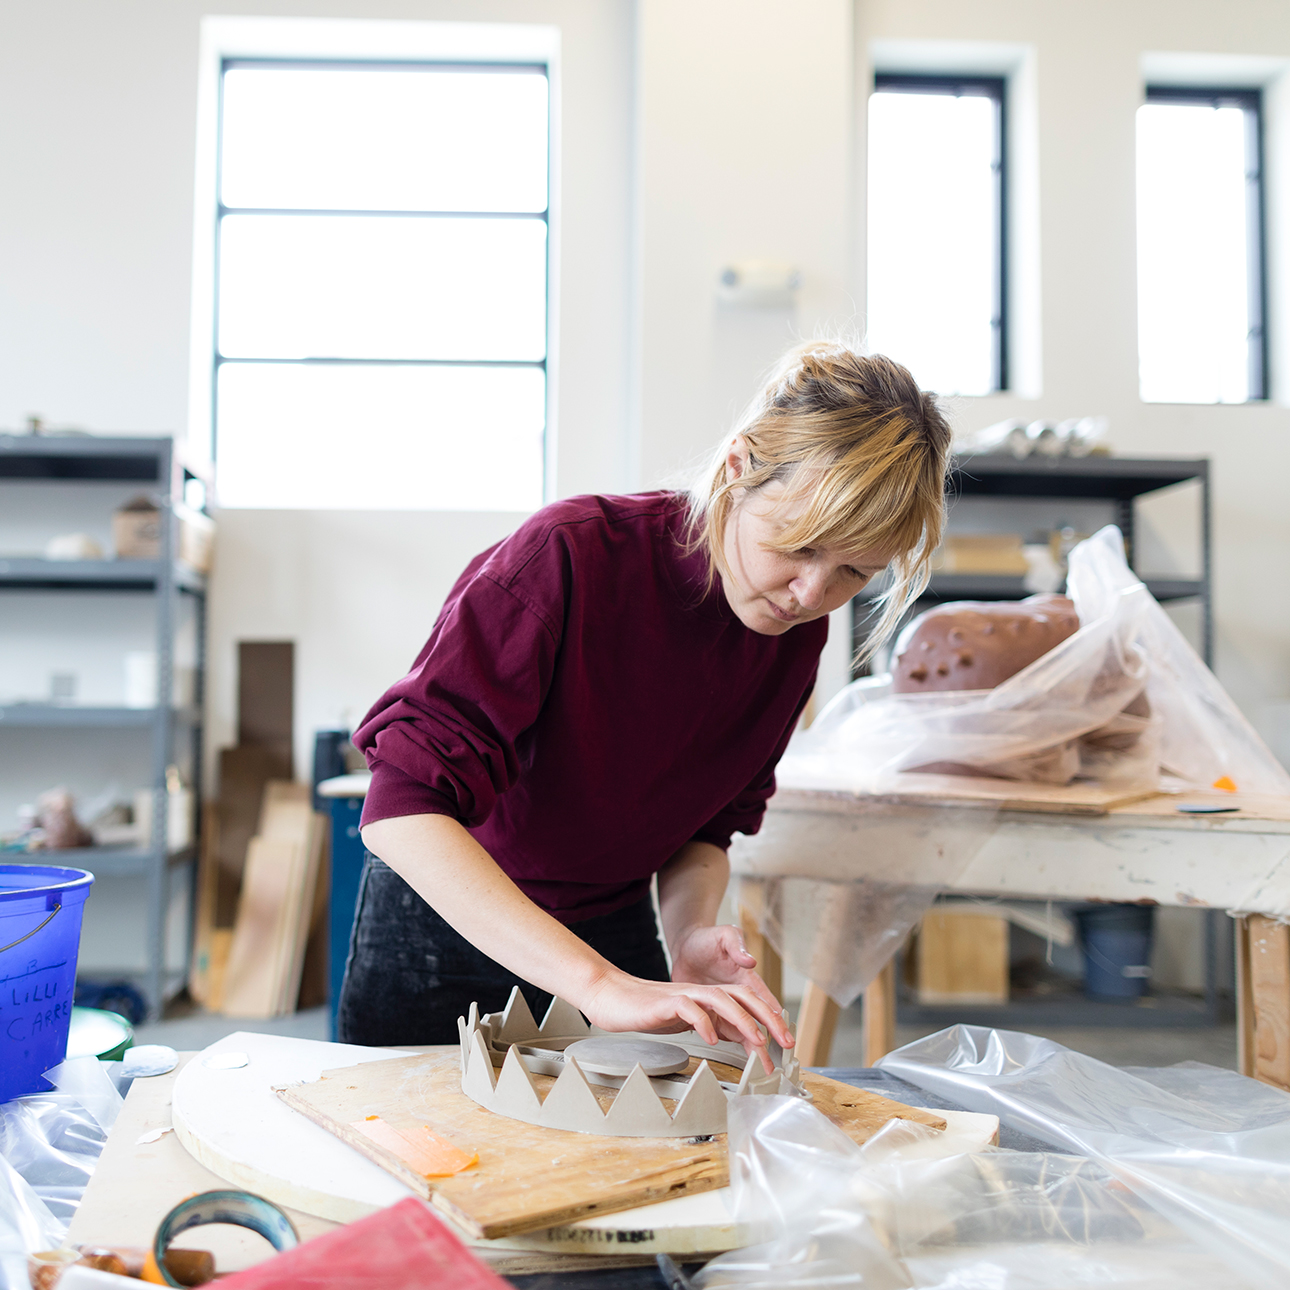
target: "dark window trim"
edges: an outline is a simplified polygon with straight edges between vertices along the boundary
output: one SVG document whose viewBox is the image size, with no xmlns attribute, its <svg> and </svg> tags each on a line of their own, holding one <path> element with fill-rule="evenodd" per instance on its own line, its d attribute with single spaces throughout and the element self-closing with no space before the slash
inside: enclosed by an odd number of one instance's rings
<svg viewBox="0 0 1290 1290">
<path fill-rule="evenodd" d="M 547 374 L 551 339 L 551 271 L 549 238 L 551 161 L 550 118 L 548 114 L 548 204 L 542 212 L 474 212 L 411 210 L 320 210 L 316 208 L 286 208 L 228 207 L 222 201 L 223 117 L 225 74 L 232 70 L 325 70 L 449 71 L 475 73 L 541 74 L 548 82 L 548 113 L 550 112 L 550 65 L 544 61 L 523 63 L 424 59 L 330 58 L 310 55 L 301 57 L 224 57 L 220 61 L 216 109 L 215 212 L 212 299 L 212 362 L 210 400 L 211 461 L 218 461 L 218 397 L 220 370 L 224 365 L 253 363 L 291 365 L 507 367 L 535 368 Z M 352 215 L 413 218 L 511 218 L 539 220 L 548 225 L 546 266 L 546 356 L 542 360 L 398 359 L 313 356 L 302 359 L 251 358 L 222 355 L 219 346 L 220 245 L 222 220 L 229 214 L 304 215 Z M 544 428 L 543 469 L 543 495 L 546 491 L 546 428 Z"/>
<path fill-rule="evenodd" d="M 1269 397 L 1269 342 L 1267 322 L 1267 274 L 1266 205 L 1264 153 L 1263 96 L 1259 88 L 1147 85 L 1145 92 L 1145 102 L 1156 104 L 1183 104 L 1241 108 L 1245 114 L 1246 171 L 1247 271 L 1249 310 L 1247 335 L 1249 390 L 1248 402 L 1263 401 Z"/>
<path fill-rule="evenodd" d="M 993 341 L 992 393 L 1005 392 L 1010 388 L 1010 363 L 1009 255 L 1010 249 L 1009 211 L 1007 80 L 1003 77 L 973 75 L 927 75 L 908 73 L 875 73 L 873 91 L 986 97 L 995 104 L 995 239 L 994 309 L 991 325 Z"/>
</svg>

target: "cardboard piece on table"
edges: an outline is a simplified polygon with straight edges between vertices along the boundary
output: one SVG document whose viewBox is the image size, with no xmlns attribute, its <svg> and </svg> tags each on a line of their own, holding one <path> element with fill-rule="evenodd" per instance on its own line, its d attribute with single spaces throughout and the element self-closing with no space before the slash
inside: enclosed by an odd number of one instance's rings
<svg viewBox="0 0 1290 1290">
<path fill-rule="evenodd" d="M 497 1116 L 462 1094 L 460 1053 L 445 1054 L 405 1057 L 323 1072 L 319 1080 L 278 1089 L 280 1099 L 376 1162 L 416 1194 L 428 1199 L 473 1238 L 499 1238 L 725 1186 L 728 1176 L 724 1134 L 699 1143 L 682 1138 L 622 1138 L 544 1128 Z M 479 1164 L 451 1178 L 429 1180 L 399 1166 L 350 1126 L 374 1113 L 395 1127 L 424 1125 L 461 1148 L 479 1153 Z M 817 1075 L 803 1075 L 817 1107 L 856 1142 L 864 1142 L 893 1116 L 944 1129 L 944 1118 Z M 611 1105 L 617 1090 L 589 1086 L 582 1087 L 604 1106 Z M 532 1083 L 540 1095 L 547 1096 L 557 1079 L 533 1074 Z M 725 1080 L 738 1080 L 739 1071 L 726 1066 L 713 1073 Z M 560 1078 L 567 1081 L 575 1068 L 571 1062 Z"/>
</svg>

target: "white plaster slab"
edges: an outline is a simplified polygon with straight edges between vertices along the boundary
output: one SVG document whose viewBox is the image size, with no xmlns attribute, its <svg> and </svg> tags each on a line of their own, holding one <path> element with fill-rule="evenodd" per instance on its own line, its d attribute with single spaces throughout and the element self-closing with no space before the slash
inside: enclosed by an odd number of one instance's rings
<svg viewBox="0 0 1290 1290">
<path fill-rule="evenodd" d="M 224 1180 L 295 1209 L 337 1222 L 351 1222 L 413 1193 L 356 1150 L 281 1102 L 271 1090 L 287 1083 L 316 1080 L 324 1070 L 405 1056 L 403 1052 L 241 1032 L 213 1044 L 201 1056 L 227 1051 L 247 1054 L 246 1066 L 221 1071 L 194 1058 L 176 1078 L 172 1109 L 175 1134 L 194 1157 Z M 579 1221 L 574 1224 L 496 1241 L 468 1241 L 480 1249 L 594 1254 L 719 1252 L 745 1243 L 730 1211 L 729 1188 Z M 940 1112 L 947 1121 L 947 1136 L 965 1151 L 977 1150 L 997 1137 L 998 1121 L 994 1116 L 964 1112 Z"/>
</svg>

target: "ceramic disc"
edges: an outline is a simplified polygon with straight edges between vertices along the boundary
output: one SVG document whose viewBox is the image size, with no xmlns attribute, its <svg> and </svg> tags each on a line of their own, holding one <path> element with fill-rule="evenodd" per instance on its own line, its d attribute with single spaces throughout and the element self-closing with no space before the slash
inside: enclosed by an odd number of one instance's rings
<svg viewBox="0 0 1290 1290">
<path fill-rule="evenodd" d="M 1190 814 L 1213 814 L 1238 812 L 1241 808 L 1237 806 L 1205 803 L 1185 803 L 1175 806 L 1178 812 Z"/>
<path fill-rule="evenodd" d="M 129 1049 L 124 1058 L 123 1074 L 132 1077 L 152 1077 L 167 1073 L 177 1065 L 178 1055 L 175 1049 L 164 1045 L 142 1045 Z"/>
<path fill-rule="evenodd" d="M 603 1036 L 580 1040 L 568 1046 L 564 1051 L 566 1056 L 574 1057 L 582 1069 L 612 1076 L 628 1076 L 636 1065 L 640 1065 L 649 1077 L 659 1076 L 684 1070 L 689 1061 L 689 1055 L 680 1047 L 666 1043 Z"/>
</svg>

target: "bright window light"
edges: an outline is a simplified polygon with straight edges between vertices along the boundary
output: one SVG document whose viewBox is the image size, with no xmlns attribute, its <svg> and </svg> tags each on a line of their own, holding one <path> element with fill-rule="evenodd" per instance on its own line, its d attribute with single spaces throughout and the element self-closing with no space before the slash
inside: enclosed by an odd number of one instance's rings
<svg viewBox="0 0 1290 1290">
<path fill-rule="evenodd" d="M 421 64 L 317 64 L 233 60 L 222 74 L 214 405 L 218 498 L 225 507 L 482 510 L 533 510 L 543 501 L 548 295 L 548 80 L 544 68 Z"/>
<path fill-rule="evenodd" d="M 222 441 L 219 460 L 220 494 L 232 493 L 238 506 L 266 508 L 529 511 L 541 506 L 545 381 L 541 368 L 396 364 L 327 364 L 228 362 L 220 366 L 218 396 L 221 412 L 238 430 Z"/>
<path fill-rule="evenodd" d="M 942 393 L 983 394 L 1007 387 L 1004 301 L 1004 196 L 1003 81 L 879 76 L 869 104 L 868 161 L 868 344 L 873 352 L 884 353 L 907 366 L 921 385 Z"/>
<path fill-rule="evenodd" d="M 1152 88 L 1137 115 L 1138 294 L 1140 393 L 1144 401 L 1191 403 L 1241 402 L 1265 397 L 1261 236 L 1260 116 L 1258 91 L 1190 91 Z"/>
</svg>

